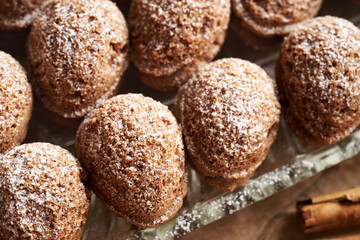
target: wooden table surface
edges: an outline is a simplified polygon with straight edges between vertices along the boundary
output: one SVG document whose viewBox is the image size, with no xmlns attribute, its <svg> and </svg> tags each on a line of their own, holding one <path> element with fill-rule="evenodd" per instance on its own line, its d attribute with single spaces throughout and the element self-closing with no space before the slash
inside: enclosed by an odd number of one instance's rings
<svg viewBox="0 0 360 240">
<path fill-rule="evenodd" d="M 269 198 L 254 204 L 248 207 L 222 219 L 199 229 L 183 237 L 182 240 L 194 239 L 199 240 L 203 239 L 210 240 L 214 239 L 219 240 L 240 239 L 283 240 L 321 239 L 354 235 L 360 235 L 360 226 L 351 227 L 314 234 L 309 235 L 303 234 L 296 219 L 296 201 L 314 196 L 356 187 L 360 187 L 360 155 L 358 155 L 316 175 L 311 178 L 277 194 Z"/>
</svg>

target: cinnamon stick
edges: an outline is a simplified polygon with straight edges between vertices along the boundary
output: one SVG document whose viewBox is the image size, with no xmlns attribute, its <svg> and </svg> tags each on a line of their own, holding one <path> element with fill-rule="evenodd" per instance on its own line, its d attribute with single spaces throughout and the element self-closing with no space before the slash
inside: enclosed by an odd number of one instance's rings
<svg viewBox="0 0 360 240">
<path fill-rule="evenodd" d="M 299 201 L 297 204 L 297 210 L 303 230 L 307 233 L 311 233 L 316 232 L 360 224 L 360 188 L 353 189 L 319 196 L 303 201 Z"/>
</svg>

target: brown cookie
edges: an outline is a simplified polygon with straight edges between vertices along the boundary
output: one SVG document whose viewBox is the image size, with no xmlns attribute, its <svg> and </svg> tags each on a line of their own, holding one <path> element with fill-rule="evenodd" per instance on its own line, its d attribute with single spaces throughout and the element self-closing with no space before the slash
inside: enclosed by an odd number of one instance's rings
<svg viewBox="0 0 360 240">
<path fill-rule="evenodd" d="M 115 94 L 120 83 L 120 79 L 127 65 L 128 31 L 124 17 L 114 3 L 108 0 L 96 0 L 92 1 L 80 0 L 60 0 L 50 9 L 48 13 L 37 19 L 34 23 L 29 36 L 27 44 L 31 73 L 35 81 L 36 93 L 44 106 L 50 111 L 64 118 L 74 119 L 83 117 L 98 104 Z"/>
<path fill-rule="evenodd" d="M 127 94 L 114 97 L 106 101 L 86 116 L 77 133 L 75 149 L 77 155 L 85 168 L 89 173 L 90 182 L 97 197 L 113 212 L 127 221 L 141 227 L 154 227 L 168 220 L 175 215 L 182 205 L 187 189 L 187 173 L 185 166 L 184 148 L 180 129 L 173 114 L 162 104 L 139 94 Z"/>
<path fill-rule="evenodd" d="M 80 239 L 87 218 L 89 207 L 89 200 L 82 180 L 84 180 L 84 173 L 76 159 L 66 150 L 48 143 L 32 143 L 16 147 L 0 155 L 0 238 L 9 240 L 22 239 L 67 239 L 71 240 Z"/>
<path fill-rule="evenodd" d="M 313 144 L 332 144 L 347 137 L 360 124 L 360 30 L 347 20 L 334 17 L 326 16 L 307 21 L 292 32 L 285 38 L 277 64 L 276 77 L 279 89 L 281 102 L 284 110 L 286 120 L 292 130 L 305 142 Z"/>
<path fill-rule="evenodd" d="M 277 100 L 272 80 L 268 76 L 260 67 L 247 61 L 233 58 L 216 60 L 199 72 L 180 89 L 175 102 L 174 111 L 181 124 L 187 149 L 189 153 L 191 163 L 200 175 L 211 185 L 226 191 L 231 191 L 246 182 L 265 158 L 268 150 L 275 138 L 280 120 L 280 105 Z"/>
<path fill-rule="evenodd" d="M 131 34 L 131 40 L 132 46 L 131 55 L 131 59 L 140 73 L 144 83 L 155 89 L 163 91 L 167 91 L 175 89 L 188 80 L 189 76 L 206 62 L 211 61 L 215 56 L 223 43 L 229 20 L 230 12 L 230 0 L 215 0 L 187 1 L 183 0 L 179 1 L 172 0 L 160 1 L 133 0 L 131 4 L 129 15 L 129 26 Z"/>
<path fill-rule="evenodd" d="M 282 37 L 294 29 L 299 23 L 316 15 L 322 4 L 322 0 L 305 0 L 285 1 L 263 0 L 258 1 L 252 0 L 232 0 L 232 7 L 233 11 L 231 23 L 234 29 L 238 34 L 240 38 L 244 40 L 248 44 L 261 48 L 267 47 L 280 42 Z"/>
<path fill-rule="evenodd" d="M 216 55 L 220 49 L 221 45 L 225 38 L 225 31 L 223 34 L 219 35 L 218 38 L 212 46 L 208 50 L 204 55 L 195 60 L 190 64 L 184 67 L 170 75 L 161 76 L 157 77 L 150 74 L 145 74 L 138 71 L 141 81 L 147 85 L 152 87 L 157 90 L 162 91 L 168 91 L 178 87 L 193 76 L 196 72 L 200 70 L 208 64 Z"/>
<path fill-rule="evenodd" d="M 29 26 L 33 22 L 35 18 L 43 13 L 53 0 L 20 0 L 22 1 L 16 0 L 0 0 L 0 29 L 15 30 L 25 28 Z"/>
<path fill-rule="evenodd" d="M 26 135 L 28 124 L 31 116 L 33 101 L 31 87 L 27 80 L 26 73 L 21 64 L 8 54 L 0 51 L 0 153 L 8 149 L 13 146 L 19 145 L 24 139 Z"/>
</svg>

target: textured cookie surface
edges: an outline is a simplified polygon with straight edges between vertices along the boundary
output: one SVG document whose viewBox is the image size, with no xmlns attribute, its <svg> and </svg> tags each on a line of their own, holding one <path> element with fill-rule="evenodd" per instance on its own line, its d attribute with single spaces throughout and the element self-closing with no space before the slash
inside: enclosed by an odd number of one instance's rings
<svg viewBox="0 0 360 240">
<path fill-rule="evenodd" d="M 238 28 L 244 27 L 260 36 L 269 37 L 275 35 L 284 35 L 290 32 L 298 23 L 314 16 L 315 16 L 322 4 L 322 0 L 287 0 L 283 1 L 265 0 L 232 0 L 232 5 L 235 18 L 240 18 L 242 26 L 235 26 Z"/>
<path fill-rule="evenodd" d="M 32 106 L 32 93 L 30 84 L 28 83 L 26 73 L 20 64 L 12 57 L 4 52 L 0 51 L 0 153 L 15 145 L 19 145 L 25 138 L 27 131 L 27 126 L 31 116 Z"/>
<path fill-rule="evenodd" d="M 88 214 L 89 206 L 89 201 L 86 194 L 85 188 L 82 182 L 83 174 L 82 170 L 77 160 L 67 151 L 57 146 L 45 143 L 32 143 L 19 146 L 12 149 L 0 156 L 0 238 L 12 240 L 19 239 L 67 239 L 71 240 L 80 239 L 85 222 Z"/>
<path fill-rule="evenodd" d="M 141 81 L 145 84 L 159 91 L 168 91 L 173 90 L 178 88 L 194 75 L 198 71 L 208 64 L 216 55 L 220 49 L 223 42 L 225 38 L 225 31 L 219 35 L 215 41 L 203 55 L 199 57 L 189 64 L 185 66 L 173 73 L 169 75 L 160 76 L 156 76 L 149 74 L 139 73 Z"/>
<path fill-rule="evenodd" d="M 82 117 L 102 101 L 112 96 L 117 89 L 122 75 L 127 65 L 126 59 L 128 40 L 128 31 L 124 17 L 114 3 L 108 0 L 96 0 L 92 1 L 80 0 L 62 0 L 55 3 L 48 13 L 35 21 L 29 36 L 27 44 L 31 72 L 35 80 L 36 90 L 37 95 L 48 110 L 66 118 L 78 118 Z"/>
<path fill-rule="evenodd" d="M 54 0 L 20 0 L 22 1 L 14 0 L 0 0 L 0 29 L 14 30 L 28 27 L 36 17 L 43 13 L 44 11 L 50 4 Z"/>
<path fill-rule="evenodd" d="M 176 99 L 174 110 L 181 123 L 187 149 L 190 155 L 191 162 L 200 175 L 210 184 L 224 190 L 230 191 L 247 181 L 255 170 L 265 158 L 268 150 L 276 135 L 280 116 L 280 106 L 276 97 L 272 81 L 262 69 L 256 65 L 243 60 L 230 58 L 214 61 L 181 88 Z"/>
<path fill-rule="evenodd" d="M 214 52 L 209 61 L 214 57 L 223 41 L 223 35 L 227 28 L 230 15 L 230 0 L 209 0 L 192 1 L 158 0 L 154 1 L 132 0 L 129 16 L 129 26 L 131 34 L 132 48 L 131 57 L 136 67 L 141 73 L 152 75 L 155 77 L 168 76 L 180 70 L 205 55 L 210 51 Z M 210 50 L 217 45 L 216 51 Z"/>
<path fill-rule="evenodd" d="M 306 142 L 322 144 L 329 144 L 334 143 L 348 136 L 360 122 L 360 30 L 347 20 L 329 16 L 312 19 L 300 26 L 285 39 L 277 65 L 276 76 L 286 120 L 295 133 Z"/>
<path fill-rule="evenodd" d="M 108 100 L 95 109 L 85 118 L 78 131 L 76 141 L 76 153 L 85 168 L 89 173 L 90 180 L 93 190 L 99 199 L 113 212 L 133 224 L 143 227 L 152 227 L 168 220 L 178 211 L 181 206 L 187 190 L 187 175 L 185 167 L 184 150 L 180 129 L 173 114 L 162 104 L 139 94 L 128 94 L 114 97 Z"/>
</svg>

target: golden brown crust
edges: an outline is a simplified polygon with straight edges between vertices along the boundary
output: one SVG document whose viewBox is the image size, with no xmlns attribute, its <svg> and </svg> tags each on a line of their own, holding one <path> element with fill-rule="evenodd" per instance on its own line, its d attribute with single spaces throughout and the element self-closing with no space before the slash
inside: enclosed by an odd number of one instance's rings
<svg viewBox="0 0 360 240">
<path fill-rule="evenodd" d="M 332 144 L 348 136 L 360 122 L 360 55 L 360 31 L 352 23 L 339 18 L 327 16 L 316 18 L 305 23 L 292 32 L 284 41 L 277 64 L 276 77 L 286 120 L 293 131 L 305 142 L 313 144 Z"/>
<path fill-rule="evenodd" d="M 76 139 L 76 154 L 89 174 L 91 184 L 96 195 L 110 210 L 130 223 L 143 227 L 154 227 L 170 219 L 180 209 L 187 190 L 187 176 L 185 165 L 184 148 L 180 128 L 171 112 L 162 104 L 139 94 L 127 94 L 114 97 L 106 101 L 86 116 L 78 131 Z"/>
<path fill-rule="evenodd" d="M 131 4 L 129 15 L 129 25 L 131 32 L 132 49 L 131 54 L 131 58 L 137 68 L 142 74 L 152 76 L 157 82 L 150 84 L 155 87 L 162 79 L 166 82 L 160 84 L 165 86 L 157 87 L 162 89 L 171 88 L 175 88 L 188 79 L 180 79 L 172 78 L 180 75 L 189 68 L 199 65 L 194 61 L 202 61 L 209 56 L 208 52 L 212 52 L 212 56 L 210 60 L 216 55 L 217 51 L 214 51 L 214 45 L 218 51 L 223 41 L 222 37 L 226 31 L 229 20 L 230 12 L 230 0 L 192 1 L 187 1 L 183 0 L 179 1 L 170 0 L 162 1 L 158 0 L 154 1 L 134 0 Z M 150 81 L 146 81 L 149 86 Z"/>
<path fill-rule="evenodd" d="M 226 191 L 231 191 L 248 180 L 264 159 L 269 148 L 275 138 L 279 123 L 280 113 L 280 106 L 276 97 L 272 81 L 261 68 L 249 62 L 238 59 L 229 58 L 215 61 L 197 74 L 181 88 L 176 98 L 174 109 L 175 115 L 180 119 L 186 145 L 192 163 L 201 175 L 209 184 Z"/>
<path fill-rule="evenodd" d="M 9 55 L 1 51 L 0 52 L 0 153 L 8 149 L 13 146 L 19 145 L 25 138 L 29 121 L 31 116 L 33 101 L 31 87 L 27 80 L 26 72 L 20 64 L 13 58 Z"/>
<path fill-rule="evenodd" d="M 78 162 L 68 151 L 56 146 L 46 143 L 32 143 L 19 146 L 12 149 L 0 156 L 0 238 L 12 240 L 19 239 L 66 239 L 73 240 L 80 239 L 87 218 L 89 207 L 89 201 L 83 181 L 85 176 Z"/>
<path fill-rule="evenodd" d="M 261 47 L 261 43 L 265 43 L 265 47 L 270 44 L 274 40 L 288 34 L 292 30 L 301 22 L 315 16 L 320 8 L 323 0 L 305 0 L 285 1 L 263 0 L 258 1 L 252 0 L 232 0 L 233 17 L 232 24 L 241 38 L 246 42 L 257 47 Z"/>
<path fill-rule="evenodd" d="M 96 0 L 92 1 L 80 0 L 62 0 L 55 3 L 54 7 L 50 9 L 48 13 L 35 21 L 29 36 L 27 44 L 30 66 L 35 82 L 37 95 L 47 109 L 65 118 L 81 118 L 102 101 L 114 95 L 115 90 L 119 84 L 122 75 L 127 65 L 127 59 L 128 31 L 124 17 L 113 2 L 106 0 Z"/>
</svg>

